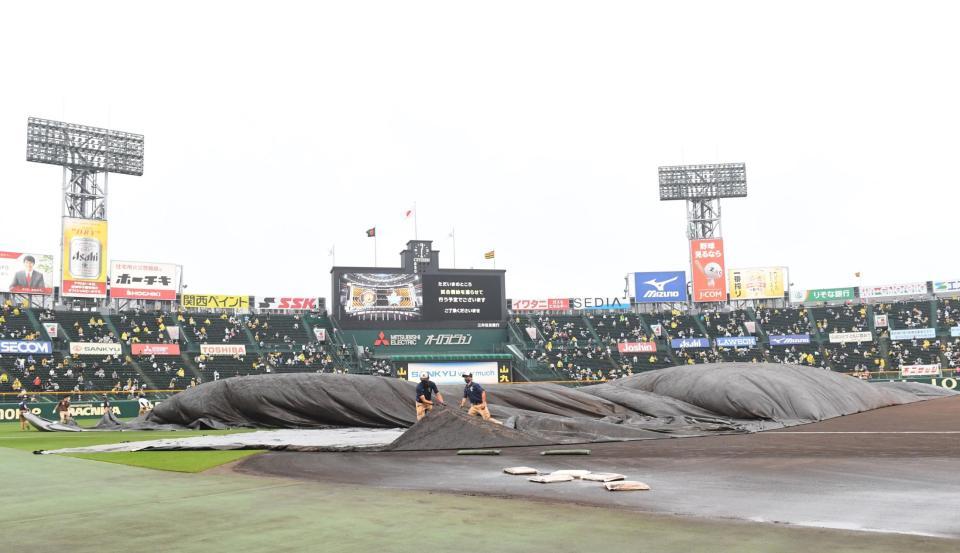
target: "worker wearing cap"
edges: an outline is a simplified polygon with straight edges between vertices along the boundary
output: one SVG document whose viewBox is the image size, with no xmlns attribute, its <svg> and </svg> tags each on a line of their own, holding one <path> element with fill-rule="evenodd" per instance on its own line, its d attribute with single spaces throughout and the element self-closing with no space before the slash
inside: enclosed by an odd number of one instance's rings
<svg viewBox="0 0 960 553">
<path fill-rule="evenodd" d="M 416 391 L 416 411 L 417 421 L 421 420 L 427 412 L 432 410 L 434 405 L 432 398 L 435 393 L 438 403 L 444 404 L 442 396 L 435 383 L 430 380 L 428 372 L 421 372 L 420 377 L 420 382 L 417 386 Z"/>
<path fill-rule="evenodd" d="M 29 426 L 26 415 L 30 410 L 28 403 L 30 399 L 24 391 L 19 396 L 20 401 L 18 405 L 20 427 L 21 431 L 29 431 Z"/>
<path fill-rule="evenodd" d="M 464 394 L 460 403 L 460 407 L 463 408 L 468 400 L 471 405 L 468 412 L 468 416 L 481 416 L 484 420 L 502 424 L 498 421 L 492 418 L 487 405 L 487 399 L 486 392 L 482 386 L 478 383 L 473 382 L 473 377 L 472 373 L 466 373 L 462 375 L 465 382 Z"/>
</svg>

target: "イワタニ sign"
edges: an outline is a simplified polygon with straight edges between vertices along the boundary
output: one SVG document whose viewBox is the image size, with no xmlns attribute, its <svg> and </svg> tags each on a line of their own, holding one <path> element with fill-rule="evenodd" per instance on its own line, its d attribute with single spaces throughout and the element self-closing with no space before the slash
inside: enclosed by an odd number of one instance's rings
<svg viewBox="0 0 960 553">
<path fill-rule="evenodd" d="M 112 261 L 110 273 L 111 280 L 110 297 L 118 298 L 170 301 L 175 300 L 180 284 L 180 267 L 173 264 L 127 261 Z"/>
<path fill-rule="evenodd" d="M 552 299 L 521 299 L 511 300 L 511 310 L 516 311 L 566 311 L 571 309 L 569 298 L 554 298 Z"/>
<path fill-rule="evenodd" d="M 690 250 L 693 286 L 693 302 L 720 302 L 726 300 L 726 293 L 725 262 L 723 240 L 716 237 L 716 239 L 699 239 L 690 241 Z"/>
</svg>

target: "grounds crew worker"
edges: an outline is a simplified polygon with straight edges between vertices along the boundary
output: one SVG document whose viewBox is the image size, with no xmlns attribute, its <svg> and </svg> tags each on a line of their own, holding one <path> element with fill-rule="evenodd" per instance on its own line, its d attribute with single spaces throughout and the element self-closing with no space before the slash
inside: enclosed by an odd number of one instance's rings
<svg viewBox="0 0 960 553">
<path fill-rule="evenodd" d="M 460 407 L 463 408 L 469 399 L 471 406 L 468 412 L 468 416 L 481 416 L 484 420 L 494 422 L 501 425 L 503 423 L 492 418 L 487 406 L 486 392 L 480 384 L 473 382 L 473 377 L 472 373 L 466 373 L 462 375 L 465 382 L 464 394 L 460 403 Z"/>
<path fill-rule="evenodd" d="M 29 431 L 29 425 L 26 418 L 26 413 L 30 411 L 28 404 L 30 399 L 25 392 L 21 392 L 18 407 L 20 426 L 21 431 Z"/>
<path fill-rule="evenodd" d="M 58 402 L 55 408 L 55 412 L 58 413 L 60 422 L 62 424 L 66 424 L 70 420 L 72 420 L 69 410 L 70 404 L 70 396 L 66 396 Z"/>
<path fill-rule="evenodd" d="M 423 371 L 420 375 L 420 382 L 417 386 L 416 391 L 416 411 L 417 421 L 419 421 L 425 416 L 426 412 L 433 410 L 432 394 L 436 394 L 437 402 L 444 405 L 444 401 L 435 383 L 429 380 L 429 374 Z"/>
</svg>

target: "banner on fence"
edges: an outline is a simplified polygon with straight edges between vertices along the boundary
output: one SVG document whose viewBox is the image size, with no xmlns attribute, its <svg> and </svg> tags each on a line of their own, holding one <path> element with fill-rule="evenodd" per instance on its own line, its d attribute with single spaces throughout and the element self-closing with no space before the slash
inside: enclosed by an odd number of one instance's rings
<svg viewBox="0 0 960 553">
<path fill-rule="evenodd" d="M 936 328 L 912 328 L 910 329 L 900 329 L 890 330 L 890 338 L 893 340 L 904 340 L 923 339 L 936 338 Z"/>
<path fill-rule="evenodd" d="M 617 345 L 619 353 L 648 353 L 657 351 L 656 344 L 655 342 L 624 342 Z"/>
<path fill-rule="evenodd" d="M 850 342 L 873 342 L 872 333 L 868 331 L 862 331 L 860 332 L 853 332 L 831 333 L 829 335 L 829 342 L 842 344 Z"/>
</svg>

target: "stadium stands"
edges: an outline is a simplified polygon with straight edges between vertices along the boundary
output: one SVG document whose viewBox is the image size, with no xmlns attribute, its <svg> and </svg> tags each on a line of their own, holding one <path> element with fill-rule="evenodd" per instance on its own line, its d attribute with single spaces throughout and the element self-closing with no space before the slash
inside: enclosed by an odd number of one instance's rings
<svg viewBox="0 0 960 553">
<path fill-rule="evenodd" d="M 250 344 L 250 340 L 244 329 L 240 317 L 235 315 L 207 313 L 187 313 L 182 315 L 186 336 L 189 341 L 200 343 Z"/>
<path fill-rule="evenodd" d="M 929 301 L 912 301 L 908 302 L 888 303 L 874 305 L 874 314 L 887 314 L 889 327 L 893 329 L 920 328 L 930 327 L 930 308 L 931 306 Z"/>
<path fill-rule="evenodd" d="M 881 355 L 877 346 L 871 343 L 831 344 L 824 346 L 824 357 L 831 370 L 841 372 L 868 371 L 882 371 L 886 369 L 887 362 Z"/>
<path fill-rule="evenodd" d="M 868 330 L 867 319 L 867 305 L 843 305 L 830 307 L 813 309 L 812 312 L 818 331 L 825 334 L 843 332 L 855 332 Z"/>
<path fill-rule="evenodd" d="M 756 308 L 756 318 L 760 328 L 766 334 L 786 335 L 811 333 L 810 322 L 807 309 L 801 306 L 797 308 Z"/>
<path fill-rule="evenodd" d="M 678 310 L 674 309 L 655 314 L 652 318 L 654 324 L 660 324 L 665 332 L 672 338 L 680 338 L 701 337 L 705 336 L 703 329 L 698 325 L 694 316 L 682 313 Z"/>
<path fill-rule="evenodd" d="M 748 320 L 746 313 L 740 310 L 730 312 L 706 312 L 700 316 L 709 337 L 726 336 L 743 336 L 747 335 L 746 329 L 743 323 Z"/>
</svg>

